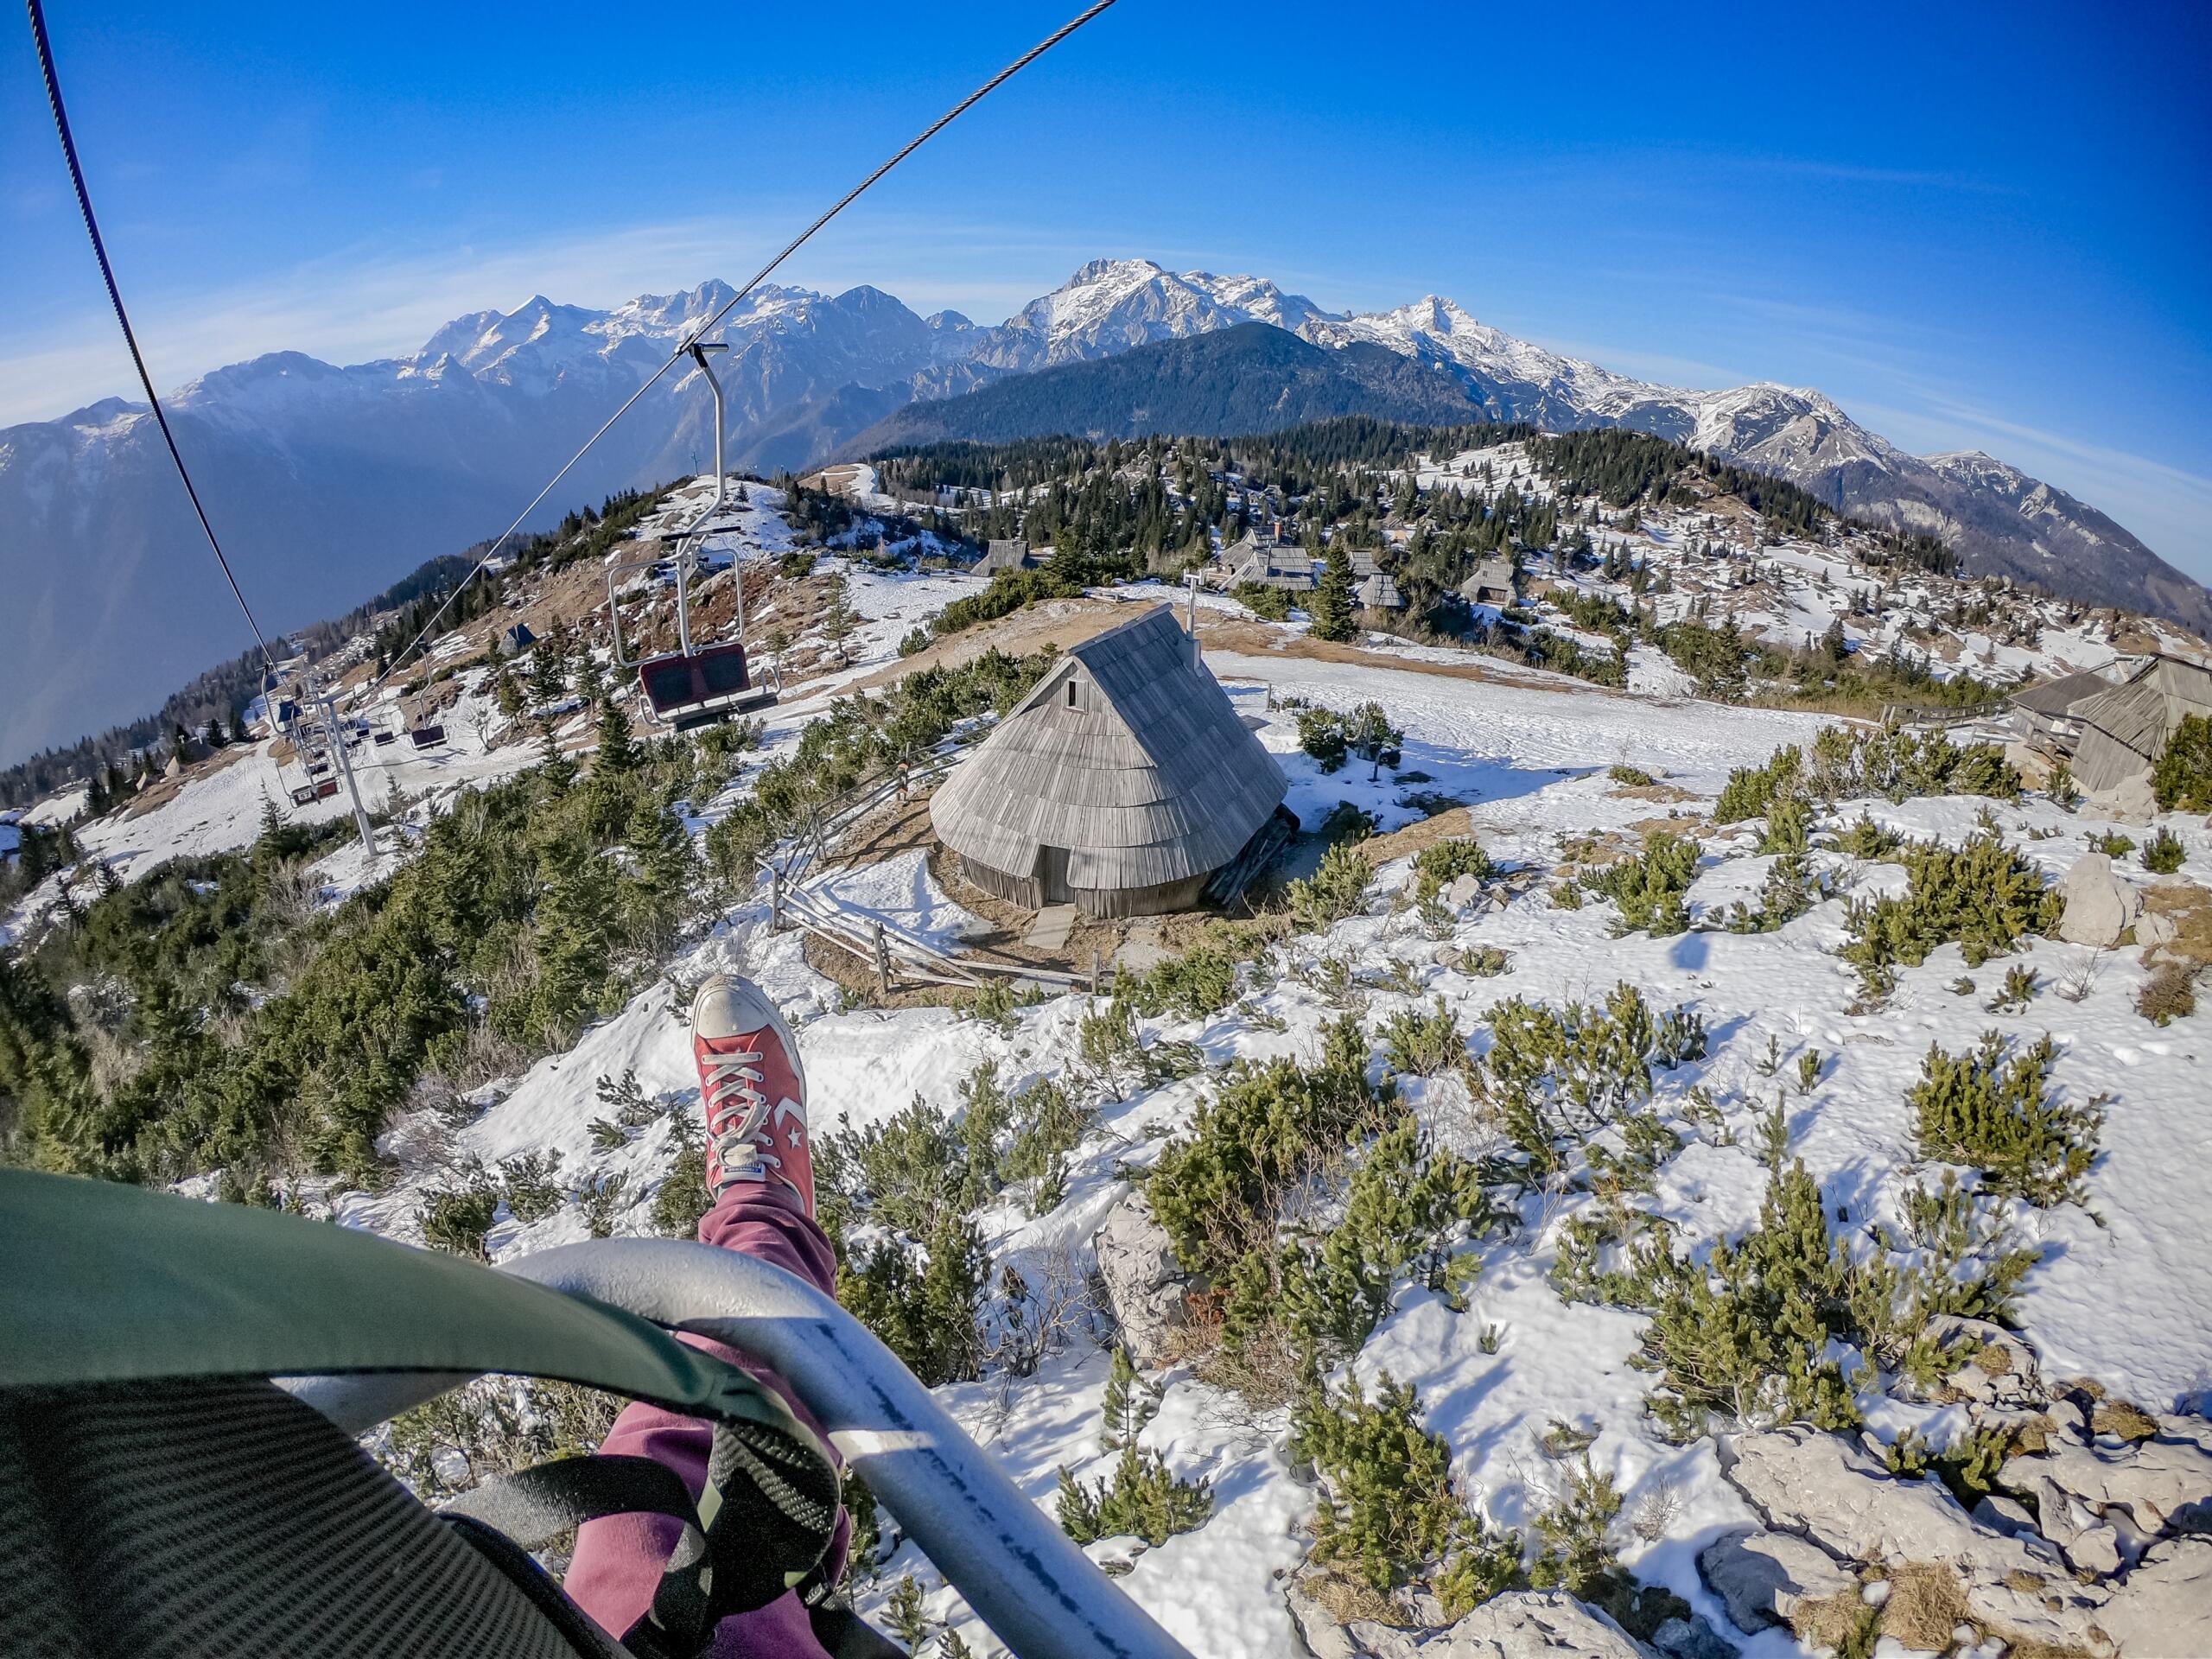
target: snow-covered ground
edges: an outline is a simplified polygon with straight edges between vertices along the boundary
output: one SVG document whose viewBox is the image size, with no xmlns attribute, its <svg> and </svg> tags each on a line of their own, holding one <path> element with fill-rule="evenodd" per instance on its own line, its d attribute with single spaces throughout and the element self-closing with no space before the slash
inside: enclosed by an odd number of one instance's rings
<svg viewBox="0 0 2212 1659">
<path fill-rule="evenodd" d="M 1560 910 L 1540 890 L 1458 922 L 1446 944 L 1510 951 L 1506 976 L 1473 980 L 1442 965 L 1409 913 L 1381 908 L 1288 946 L 1282 976 L 1244 1007 L 1202 1022 L 1146 1026 L 1199 1044 L 1209 1059 L 1315 1052 L 1330 1007 L 1297 979 L 1295 963 L 1332 953 L 1373 974 L 1402 963 L 1422 1001 L 1440 995 L 1481 1049 L 1485 1011 L 1503 996 L 1592 1000 L 1627 978 L 1656 1006 L 1691 1005 L 1713 1034 L 1707 1058 L 1666 1076 L 1666 1097 L 1700 1083 L 1722 1103 L 1734 1136 L 1694 1139 L 1664 1167 L 1653 1205 L 1692 1247 L 1741 1229 L 1755 1214 L 1766 1179 L 1752 1124 L 1809 1047 L 1828 1058 L 1816 1088 L 1786 1100 L 1792 1143 L 1854 1229 L 1897 1218 L 1898 1195 L 1916 1173 L 1907 1090 L 1930 1043 L 1963 1050 L 1987 1029 L 2057 1040 L 2056 1088 L 2075 1098 L 2108 1091 L 2103 1155 L 2088 1179 L 2093 1209 L 2022 1212 L 2044 1255 L 2020 1301 L 2023 1328 L 2055 1375 L 2085 1376 L 2154 1409 L 2190 1409 L 2212 1385 L 2212 1260 L 2197 1219 L 2212 1155 L 2212 1096 L 2201 1087 L 2207 1016 L 2154 1030 L 2132 1007 L 2143 970 L 2115 953 L 2079 1002 L 2055 995 L 2082 953 L 2040 941 L 2024 957 L 2044 987 L 2024 1014 L 1997 1014 L 1948 988 L 1966 969 L 1955 946 L 1940 950 L 1876 1014 L 1850 1014 L 1859 986 L 1835 956 L 1842 905 L 1832 901 L 1771 935 L 1708 931 L 1731 899 L 1754 893 L 1765 870 L 1747 835 L 1714 836 L 1693 903 L 1700 929 L 1673 938 L 1612 938 L 1611 905 Z M 1733 768 L 1813 735 L 1815 716 L 1301 658 L 1209 654 L 1292 778 L 1291 805 L 1310 822 L 1348 798 L 1392 827 L 1420 815 L 1399 801 L 1414 788 L 1467 798 L 1478 836 L 1499 860 L 1548 864 L 1563 836 L 1625 827 L 1671 809 L 1616 790 L 1603 768 L 1626 760 L 1701 798 L 1677 810 L 1694 817 Z M 1549 1500 L 1559 1467 L 1537 1444 L 1555 1420 L 1598 1432 L 1592 1455 L 1634 1506 L 1663 1483 L 1680 1499 L 1680 1516 L 1656 1541 L 1624 1536 L 1624 1559 L 1726 1628 L 1694 1565 L 1700 1544 L 1754 1518 L 1719 1471 L 1711 1441 L 1669 1445 L 1642 1411 L 1649 1378 L 1629 1366 L 1643 1321 L 1628 1312 L 1562 1302 L 1544 1278 L 1567 1205 L 1489 1245 L 1465 1313 L 1425 1292 L 1405 1291 L 1352 1368 L 1412 1382 L 1493 1519 L 1522 1526 Z M 1280 1578 L 1298 1564 L 1311 1497 L 1282 1461 L 1283 1421 L 1176 1370 L 1146 1439 L 1179 1471 L 1213 1480 L 1217 1508 L 1204 1528 L 1140 1556 L 1122 1583 L 1198 1654 L 1240 1656 L 1294 1652 Z M 937 1009 L 836 1011 L 839 1000 L 753 902 L 731 912 L 670 971 L 678 986 L 722 966 L 761 978 L 796 1021 L 817 1124 L 875 1122 L 918 1096 L 950 1109 L 964 1077 L 988 1060 L 1009 1085 L 1066 1068 L 1084 1000 L 1065 996 L 1022 1011 L 1011 1033 Z M 624 1172 L 642 1199 L 676 1146 L 672 1126 L 658 1124 L 613 1153 L 591 1148 L 596 1080 L 634 1068 L 643 1090 L 695 1110 L 688 1048 L 663 980 L 564 1054 L 537 1063 L 476 1121 L 444 1141 L 426 1119 L 401 1123 L 388 1140 L 410 1173 L 384 1195 L 345 1198 L 343 1219 L 410 1236 L 419 1189 L 454 1158 L 558 1149 L 567 1180 Z M 1077 1348 L 1011 1388 L 993 1381 L 946 1389 L 946 1402 L 1040 1503 L 1050 1505 L 1058 1465 L 1093 1474 L 1104 1357 Z M 1116 1163 L 1147 1164 L 1205 1095 L 1194 1079 L 1103 1106 L 1063 1205 L 1033 1222 L 1009 1203 L 983 1217 L 994 1254 L 1037 1274 L 1057 1254 L 1080 1258 L 1117 1192 Z M 1429 774 L 1416 786 L 1354 763 L 1325 776 L 1297 749 L 1290 714 L 1265 715 L 1264 688 L 1340 708 L 1376 700 L 1407 732 L 1402 769 Z M 912 855 L 835 878 L 841 901 L 949 944 L 963 919 Z M 2007 836 L 2061 872 L 2089 823 L 2037 801 L 1994 809 Z M 1407 1096 L 1446 1145 L 1485 1148 L 1458 1081 L 1407 1082 Z M 1984 802 L 1847 803 L 1904 832 L 1963 837 Z M 1876 1433 L 1956 1433 L 1959 1414 L 1868 1398 Z M 582 1236 L 574 1206 L 528 1228 L 503 1220 L 490 1239 L 498 1255 Z M 855 572 L 855 601 L 893 617 L 909 588 Z M 1826 856 L 1847 891 L 1873 891 L 1895 872 Z M 2212 840 L 2185 825 L 2191 879 L 2212 879 Z M 1370 1028 L 1414 999 L 1378 989 L 1366 1001 Z M 1745 1641 L 1754 1658 L 1801 1651 L 1783 1631 Z M 1403 863 L 1381 872 L 1380 893 L 1404 880 Z M 926 1570 L 909 1550 L 891 1570 Z M 1770 1037 L 1783 1069 L 1764 1073 Z"/>
<path fill-rule="evenodd" d="M 1955 946 L 1939 950 L 1872 1013 L 1835 950 L 1846 899 L 1893 887 L 1896 869 L 1816 854 L 1837 894 L 1774 933 L 1735 935 L 1719 925 L 1732 901 L 1755 897 L 1768 867 L 1746 832 L 1707 836 L 1688 933 L 1615 938 L 1610 903 L 1560 907 L 1538 883 L 1500 907 L 1460 915 L 1440 941 L 1387 901 L 1408 877 L 1403 861 L 1382 869 L 1368 912 L 1276 949 L 1246 1001 L 1205 1021 L 1145 1021 L 1145 1038 L 1188 1039 L 1217 1067 L 1239 1057 L 1313 1056 L 1333 1007 L 1300 975 L 1320 957 L 1343 957 L 1363 978 L 1366 1026 L 1440 997 L 1482 1052 L 1489 1010 L 1503 998 L 1594 1001 L 1626 979 L 1656 1007 L 1689 1005 L 1711 1034 L 1707 1057 L 1662 1077 L 1662 1106 L 1700 1085 L 1720 1104 L 1727 1132 L 1702 1131 L 1662 1167 L 1650 1206 L 1693 1249 L 1743 1229 L 1766 1185 L 1754 1122 L 1782 1091 L 1791 1138 L 1843 1230 L 1896 1223 L 1916 1166 L 1909 1089 L 1930 1045 L 1963 1051 L 1987 1031 L 2057 1043 L 2055 1087 L 2071 1099 L 2104 1095 L 2103 1154 L 2088 1176 L 2090 1206 L 2018 1212 L 2043 1259 L 2027 1277 L 2018 1313 L 2050 1376 L 2088 1377 L 2153 1411 L 2201 1411 L 2212 1398 L 2212 1256 L 2201 1217 L 2212 1160 L 2212 1013 L 2155 1029 L 2133 1007 L 2145 972 L 2133 957 L 2035 941 L 2022 958 L 2041 982 L 2024 1013 L 1987 1011 L 2005 963 L 1970 971 Z M 1436 646 L 1375 641 L 1394 664 L 1209 650 L 1206 661 L 1289 776 L 1289 804 L 1310 827 L 1349 801 L 1390 831 L 1455 798 L 1495 860 L 1548 870 L 1568 838 L 1675 817 L 1696 826 L 1732 770 L 1814 736 L 1822 716 L 1697 702 L 1672 664 L 1639 646 L 1623 694 Z M 633 1198 L 617 1230 L 645 1230 L 645 1208 L 697 1102 L 687 1038 L 672 1009 L 689 985 L 719 968 L 760 979 L 797 1026 L 817 1129 L 880 1122 L 918 1097 L 953 1109 L 964 1079 L 988 1061 L 1008 1086 L 1070 1071 L 1085 999 L 1066 995 L 1021 1008 L 1007 1030 L 938 1008 L 849 1010 L 753 894 L 725 912 L 618 1014 L 481 1097 L 481 1111 L 458 1128 L 428 1111 L 397 1122 L 384 1141 L 400 1173 L 381 1192 L 330 1194 L 340 1221 L 416 1239 L 423 1196 L 466 1160 L 557 1152 L 567 1185 L 622 1174 Z M 1618 1535 L 1624 1561 L 1729 1628 L 1694 1567 L 1700 1547 L 1754 1516 L 1720 1473 L 1711 1440 L 1671 1445 L 1643 1411 L 1649 1378 L 1630 1366 L 1645 1321 L 1619 1309 L 1563 1302 L 1547 1281 L 1559 1232 L 1587 1195 L 1528 1205 L 1512 1237 L 1488 1242 L 1465 1310 L 1408 1289 L 1348 1369 L 1414 1384 L 1465 1484 L 1499 1523 L 1524 1526 L 1550 1499 L 1560 1470 L 1538 1443 L 1555 1421 L 1595 1432 L 1592 1459 L 1617 1478 L 1630 1512 L 1663 1484 L 1681 1507 L 1661 1536 Z M 1284 1421 L 1175 1368 L 1146 1440 L 1179 1472 L 1212 1480 L 1216 1509 L 1203 1528 L 1139 1555 L 1122 1583 L 1198 1656 L 1295 1653 L 1281 1581 L 1301 1561 L 1313 1497 L 1285 1464 Z M 1087 1267 L 1093 1235 L 1128 1183 L 1192 1117 L 1211 1085 L 1200 1077 L 1103 1103 L 1058 1207 L 1033 1219 L 1009 1198 L 981 1218 L 993 1255 L 1037 1280 L 1064 1261 Z M 956 1385 L 944 1401 L 1040 1504 L 1051 1505 L 1058 1466 L 1094 1475 L 1105 1355 L 1077 1343 L 1027 1379 Z M 190 782 L 158 810 L 87 826 L 83 844 L 129 878 L 171 856 L 245 846 L 283 779 L 263 748 Z M 768 753 L 783 753 L 833 695 L 895 659 L 897 640 L 974 579 L 895 572 L 828 553 L 861 617 L 845 664 L 766 717 Z M 2015 806 L 1967 798 L 1842 804 L 1899 832 L 1962 840 L 1986 808 L 2008 841 L 2059 877 L 2101 823 L 2030 798 Z M 364 797 L 450 792 L 532 764 L 531 747 L 485 747 L 480 677 L 435 755 L 365 749 Z M 825 899 L 951 949 L 974 923 L 912 854 L 818 879 Z M 1882 650 L 1897 625 L 1850 616 L 1842 588 L 1868 578 L 1817 549 L 1762 547 L 1758 562 L 1778 569 L 1761 626 L 1793 644 L 1841 613 L 1855 645 Z M 1286 697 L 1344 709 L 1376 701 L 1406 735 L 1396 772 L 1354 760 L 1325 775 L 1301 752 Z M 1404 1079 L 1404 1094 L 1440 1143 L 1473 1156 L 1493 1147 L 1457 1078 Z M 2007 671 L 2099 665 L 2113 649 L 2097 630 L 2052 623 L 2034 648 L 1989 645 L 1980 660 Z M 672 1112 L 610 1150 L 593 1145 L 599 1083 L 630 1072 Z M 497 1259 L 585 1236 L 575 1201 L 534 1224 L 502 1216 L 486 1242 Z M 1961 1414 L 1870 1396 L 1862 1403 L 1877 1435 L 1958 1433 Z M 758 500 L 731 537 L 740 556 L 768 556 L 791 545 L 769 504 Z M 1637 554 L 1700 561 L 1691 525 L 1654 518 Z M 2212 836 L 2196 823 L 2169 820 L 2186 843 L 2185 878 L 2212 883 Z M 374 874 L 358 849 L 340 849 L 319 869 L 334 894 Z M 1474 945 L 1510 953 L 1503 977 L 1471 978 L 1453 965 Z M 1681 794 L 1625 791 L 1605 774 L 1616 763 L 1641 768 Z M 1803 1652 L 1784 1630 L 1738 1638 L 1751 1659 Z M 1796 1091 L 1796 1058 L 1814 1048 L 1824 1058 L 1816 1085 Z M 1144 585 L 1116 597 L 1181 601 L 1181 590 Z M 935 1581 L 910 1548 L 890 1566 Z M 1514 457 L 1478 453 L 1502 484 Z M 1423 671 L 1479 665 L 1481 678 Z"/>
</svg>

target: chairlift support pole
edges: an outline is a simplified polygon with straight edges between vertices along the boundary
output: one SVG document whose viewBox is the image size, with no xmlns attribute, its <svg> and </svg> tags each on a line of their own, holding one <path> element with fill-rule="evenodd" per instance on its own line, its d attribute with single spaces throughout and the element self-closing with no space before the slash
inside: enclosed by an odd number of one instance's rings
<svg viewBox="0 0 2212 1659">
<path fill-rule="evenodd" d="M 333 698 L 327 693 L 319 698 L 319 705 L 322 710 L 326 738 L 329 741 L 347 788 L 357 831 L 365 853 L 372 862 L 378 855 L 373 832 L 362 803 L 354 772 L 342 734 L 338 730 Z"/>
</svg>

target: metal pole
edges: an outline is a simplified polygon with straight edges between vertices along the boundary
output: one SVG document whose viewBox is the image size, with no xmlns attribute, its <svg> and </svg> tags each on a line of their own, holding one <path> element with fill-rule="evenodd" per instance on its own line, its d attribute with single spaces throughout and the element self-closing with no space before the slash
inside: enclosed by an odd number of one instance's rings
<svg viewBox="0 0 2212 1659">
<path fill-rule="evenodd" d="M 342 734 L 337 728 L 333 701 L 327 694 L 321 700 L 326 734 L 331 741 L 350 796 L 357 831 L 364 848 L 372 862 L 377 855 L 374 836 L 360 798 L 354 773 Z"/>
<path fill-rule="evenodd" d="M 690 556 L 695 557 L 704 539 L 706 524 L 722 509 L 726 500 L 726 480 L 724 467 L 724 393 L 709 360 L 709 353 L 728 350 L 726 343 L 707 343 L 694 340 L 685 346 L 710 387 L 715 410 L 714 451 L 715 486 L 714 499 L 697 520 L 696 540 Z M 692 652 L 688 610 L 688 571 L 690 560 L 680 549 L 677 562 L 679 650 L 687 657 Z M 739 640 L 743 639 L 743 575 L 733 563 L 733 574 L 737 590 L 737 622 Z"/>
<path fill-rule="evenodd" d="M 932 1396 L 852 1316 L 810 1287 L 760 1259 L 677 1241 L 620 1240 L 563 1246 L 502 1264 L 500 1271 L 614 1304 L 647 1319 L 728 1343 L 785 1379 L 897 1522 L 1010 1650 L 1026 1659 L 1187 1659 L 1186 1650 L 1103 1573 L 960 1428 Z M 328 1393 L 375 1396 L 377 1378 L 348 1377 L 323 1383 Z M 338 1421 L 358 1422 L 364 1414 L 339 1412 Z"/>
</svg>

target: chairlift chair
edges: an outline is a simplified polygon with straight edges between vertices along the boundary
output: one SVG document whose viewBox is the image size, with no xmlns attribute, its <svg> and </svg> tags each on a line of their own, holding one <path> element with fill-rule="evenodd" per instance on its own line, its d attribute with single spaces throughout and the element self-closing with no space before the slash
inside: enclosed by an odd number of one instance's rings
<svg viewBox="0 0 2212 1659">
<path fill-rule="evenodd" d="M 715 489 L 714 498 L 685 530 L 672 559 L 656 557 L 613 563 L 607 569 L 607 602 L 614 663 L 619 669 L 636 669 L 651 721 L 672 730 L 683 731 L 726 720 L 747 710 L 772 705 L 781 694 L 780 672 L 772 664 L 766 676 L 754 676 L 744 639 L 743 575 L 733 561 L 732 577 L 736 594 L 735 638 L 719 643 L 694 646 L 689 612 L 690 579 L 708 527 L 728 502 L 723 460 L 723 393 L 708 356 L 728 349 L 725 344 L 693 341 L 687 347 L 712 391 L 715 411 Z M 621 634 L 618 588 L 623 575 L 673 564 L 678 639 L 677 650 L 639 659 L 626 656 Z"/>
</svg>

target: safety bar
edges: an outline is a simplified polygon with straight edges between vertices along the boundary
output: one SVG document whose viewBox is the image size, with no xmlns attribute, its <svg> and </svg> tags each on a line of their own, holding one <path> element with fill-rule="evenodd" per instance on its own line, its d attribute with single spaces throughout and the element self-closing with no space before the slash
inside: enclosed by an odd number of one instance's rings
<svg viewBox="0 0 2212 1659">
<path fill-rule="evenodd" d="M 783 1376 L 893 1517 L 1001 1640 L 1022 1659 L 1190 1659 L 1187 1654 L 1027 1498 L 874 1336 L 828 1297 L 772 1264 L 734 1252 L 680 1241 L 618 1240 L 566 1245 L 501 1264 L 501 1270 L 729 1344 Z M 293 1390 L 351 1433 L 359 1433 L 465 1380 L 449 1376 L 388 1374 L 308 1379 Z"/>
</svg>

